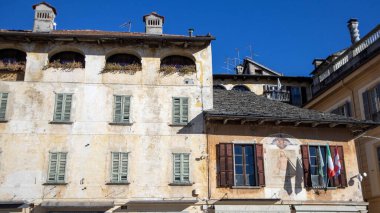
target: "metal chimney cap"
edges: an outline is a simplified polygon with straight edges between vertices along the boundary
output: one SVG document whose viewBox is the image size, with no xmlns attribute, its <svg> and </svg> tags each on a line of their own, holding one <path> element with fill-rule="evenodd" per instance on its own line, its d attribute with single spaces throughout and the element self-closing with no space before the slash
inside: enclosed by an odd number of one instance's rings
<svg viewBox="0 0 380 213">
<path fill-rule="evenodd" d="M 350 21 L 346 22 L 349 23 L 349 24 L 354 22 L 358 22 L 358 19 L 356 18 L 352 18 L 348 20 Z"/>
</svg>

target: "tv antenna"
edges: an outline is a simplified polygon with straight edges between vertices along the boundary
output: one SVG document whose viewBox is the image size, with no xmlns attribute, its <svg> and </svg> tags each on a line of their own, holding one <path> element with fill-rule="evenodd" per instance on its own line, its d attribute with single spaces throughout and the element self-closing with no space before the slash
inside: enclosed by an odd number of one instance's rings
<svg viewBox="0 0 380 213">
<path fill-rule="evenodd" d="M 126 22 L 120 25 L 119 27 L 123 28 L 127 28 L 129 33 L 130 31 L 131 33 L 132 21 L 127 21 L 129 22 Z"/>
</svg>

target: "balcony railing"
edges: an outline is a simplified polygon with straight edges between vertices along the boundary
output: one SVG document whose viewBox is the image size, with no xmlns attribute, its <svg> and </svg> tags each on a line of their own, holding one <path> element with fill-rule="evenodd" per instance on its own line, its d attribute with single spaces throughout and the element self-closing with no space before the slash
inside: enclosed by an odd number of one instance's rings
<svg viewBox="0 0 380 213">
<path fill-rule="evenodd" d="M 275 90 L 273 91 L 264 91 L 264 97 L 268 98 L 268 99 L 280 101 L 285 102 L 289 102 L 290 100 L 290 92 L 285 90 Z"/>
<path fill-rule="evenodd" d="M 318 73 L 314 78 L 312 87 L 312 91 L 313 95 L 325 87 L 329 83 L 336 79 L 349 69 L 348 68 L 344 69 L 344 65 L 348 64 L 353 58 L 357 56 L 364 51 L 367 55 L 371 52 L 366 50 L 376 42 L 378 45 L 380 36 L 380 25 L 379 25 L 375 28 L 359 41 L 346 50 L 344 53 L 337 58 L 328 66 Z"/>
</svg>

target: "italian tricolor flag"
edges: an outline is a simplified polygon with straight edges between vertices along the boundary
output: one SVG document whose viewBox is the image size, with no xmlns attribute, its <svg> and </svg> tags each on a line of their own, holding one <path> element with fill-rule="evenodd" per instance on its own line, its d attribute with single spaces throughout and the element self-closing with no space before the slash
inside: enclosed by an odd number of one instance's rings
<svg viewBox="0 0 380 213">
<path fill-rule="evenodd" d="M 333 162 L 329 146 L 325 146 L 327 147 L 327 159 L 328 173 L 328 177 L 334 177 L 335 175 L 334 165 Z"/>
</svg>

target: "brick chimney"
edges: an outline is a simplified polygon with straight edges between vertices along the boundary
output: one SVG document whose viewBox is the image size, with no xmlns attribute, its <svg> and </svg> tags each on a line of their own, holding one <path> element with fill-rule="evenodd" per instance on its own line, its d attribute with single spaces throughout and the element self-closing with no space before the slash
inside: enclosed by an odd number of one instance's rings
<svg viewBox="0 0 380 213">
<path fill-rule="evenodd" d="M 145 23 L 145 33 L 148 34 L 157 34 L 159 35 L 163 33 L 163 31 L 164 17 L 159 15 L 155 12 L 150 13 L 150 14 L 143 16 L 143 20 Z"/>
<path fill-rule="evenodd" d="M 50 32 L 55 29 L 55 24 L 54 20 L 57 14 L 56 9 L 49 4 L 45 2 L 40 3 L 32 6 L 35 11 L 34 24 L 33 28 L 33 32 Z"/>
<path fill-rule="evenodd" d="M 350 33 L 351 40 L 352 44 L 353 44 L 359 41 L 360 39 L 359 28 L 358 30 L 359 23 L 357 19 L 351 19 L 348 21 L 348 25 L 347 25 L 349 29 Z"/>
</svg>

